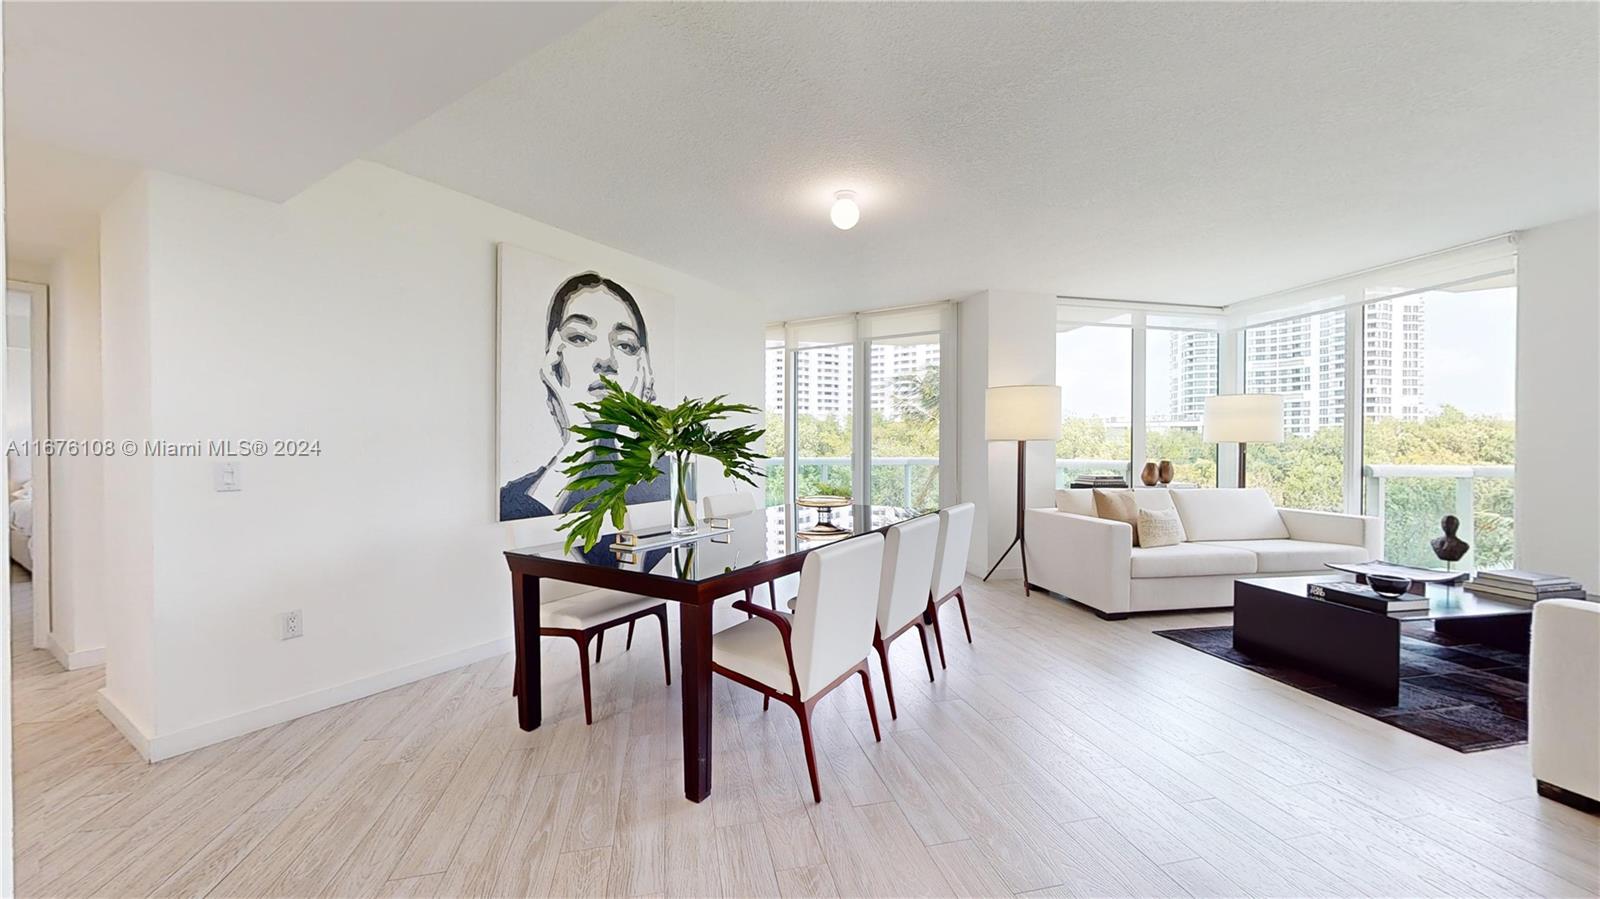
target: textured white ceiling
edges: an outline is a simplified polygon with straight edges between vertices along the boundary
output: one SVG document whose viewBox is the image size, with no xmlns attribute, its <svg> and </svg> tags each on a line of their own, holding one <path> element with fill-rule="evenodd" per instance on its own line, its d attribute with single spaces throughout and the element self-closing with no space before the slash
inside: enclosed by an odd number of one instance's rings
<svg viewBox="0 0 1600 899">
<path fill-rule="evenodd" d="M 7 3 L 5 10 L 5 122 L 7 135 L 121 163 L 161 169 L 274 200 L 284 200 L 605 9 L 603 5 L 490 3 L 261 3 Z"/>
<path fill-rule="evenodd" d="M 1473 239 L 1572 216 L 1596 207 L 1600 101 L 1596 4 L 1175 4 L 644 5 L 616 8 L 528 58 L 370 154 L 378 161 L 767 300 L 775 317 L 928 300 L 989 288 L 1200 303 L 1223 303 Z M 856 189 L 863 222 L 848 234 L 831 228 L 826 213 L 833 190 Z"/>
</svg>

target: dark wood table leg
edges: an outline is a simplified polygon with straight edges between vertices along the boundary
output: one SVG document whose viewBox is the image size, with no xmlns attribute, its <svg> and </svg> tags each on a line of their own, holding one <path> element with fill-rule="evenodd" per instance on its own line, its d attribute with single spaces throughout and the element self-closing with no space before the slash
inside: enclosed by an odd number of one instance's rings
<svg viewBox="0 0 1600 899">
<path fill-rule="evenodd" d="M 684 794 L 690 801 L 701 802 L 710 795 L 712 780 L 712 675 L 711 668 L 712 604 L 702 604 L 680 603 L 680 651 L 682 670 L 682 691 L 684 774 Z"/>
<path fill-rule="evenodd" d="M 524 732 L 538 728 L 542 720 L 541 667 L 538 610 L 540 595 L 539 578 L 513 572 L 514 634 L 516 662 L 515 671 L 519 726 Z"/>
</svg>

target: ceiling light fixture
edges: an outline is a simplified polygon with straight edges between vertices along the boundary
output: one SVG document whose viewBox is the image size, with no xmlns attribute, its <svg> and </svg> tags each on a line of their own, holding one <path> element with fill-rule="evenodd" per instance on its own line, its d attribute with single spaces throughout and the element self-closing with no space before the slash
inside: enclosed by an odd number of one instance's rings
<svg viewBox="0 0 1600 899">
<path fill-rule="evenodd" d="M 835 227 L 841 230 L 849 230 L 857 224 L 860 218 L 860 210 L 855 200 L 855 192 L 850 190 L 841 190 L 835 193 L 835 199 L 830 212 L 830 218 Z"/>
</svg>

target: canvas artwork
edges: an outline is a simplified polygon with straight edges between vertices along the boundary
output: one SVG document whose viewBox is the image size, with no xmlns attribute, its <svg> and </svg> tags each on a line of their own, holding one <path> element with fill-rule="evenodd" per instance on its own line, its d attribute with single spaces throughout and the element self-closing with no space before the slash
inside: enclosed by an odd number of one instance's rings
<svg viewBox="0 0 1600 899">
<path fill-rule="evenodd" d="M 568 511 L 582 497 L 568 490 L 563 459 L 577 449 L 568 427 L 587 419 L 577 405 L 595 400 L 603 393 L 601 377 L 613 379 L 634 395 L 657 402 L 672 396 L 673 301 L 670 296 L 625 278 L 611 278 L 605 271 L 551 257 L 508 244 L 498 244 L 499 355 L 498 420 L 499 521 L 509 521 L 550 516 Z M 629 504 L 668 501 L 671 482 L 664 471 L 662 477 L 628 492 Z"/>
</svg>

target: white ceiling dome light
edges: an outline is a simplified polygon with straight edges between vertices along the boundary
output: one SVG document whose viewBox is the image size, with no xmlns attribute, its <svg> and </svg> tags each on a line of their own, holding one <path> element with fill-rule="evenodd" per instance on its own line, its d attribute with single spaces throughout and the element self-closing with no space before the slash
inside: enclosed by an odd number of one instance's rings
<svg viewBox="0 0 1600 899">
<path fill-rule="evenodd" d="M 855 198 L 854 190 L 840 190 L 835 193 L 835 199 L 830 211 L 830 218 L 835 227 L 841 230 L 849 230 L 857 224 L 860 218 L 860 210 Z"/>
</svg>

